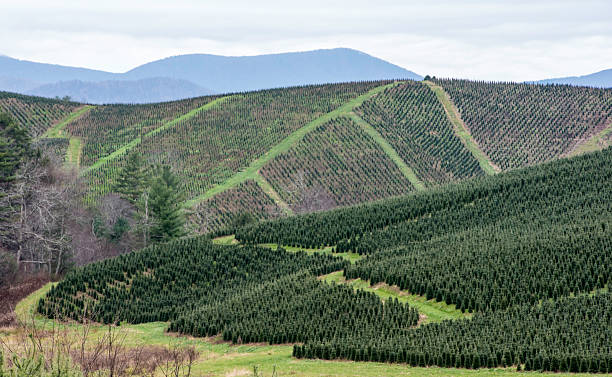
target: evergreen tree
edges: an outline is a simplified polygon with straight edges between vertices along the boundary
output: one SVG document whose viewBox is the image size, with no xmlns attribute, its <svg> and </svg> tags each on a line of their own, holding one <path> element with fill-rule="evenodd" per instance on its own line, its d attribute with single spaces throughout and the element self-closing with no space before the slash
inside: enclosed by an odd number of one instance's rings
<svg viewBox="0 0 612 377">
<path fill-rule="evenodd" d="M 30 138 L 27 131 L 16 123 L 6 114 L 0 112 L 0 186 L 4 186 L 15 180 L 15 173 L 22 161 L 29 151 L 30 147 Z"/>
<path fill-rule="evenodd" d="M 30 151 L 30 139 L 26 129 L 25 129 L 12 120 L 8 115 L 0 112 L 0 199 L 5 196 L 11 183 L 15 180 L 15 174 L 23 160 L 27 156 Z M 0 205 L 0 223 L 9 221 L 6 215 L 9 212 L 7 206 Z"/>
<path fill-rule="evenodd" d="M 126 165 L 120 172 L 114 187 L 114 190 L 131 203 L 136 204 L 148 186 L 148 176 L 147 169 L 140 154 L 136 152 L 133 152 L 128 155 Z"/>
<path fill-rule="evenodd" d="M 169 167 L 164 166 L 160 175 L 154 182 L 151 188 L 149 204 L 153 224 L 151 228 L 151 239 L 156 242 L 164 242 L 184 236 L 185 232 L 184 228 L 185 222 L 182 205 L 183 200 L 183 196 L 180 190 L 180 183 L 178 178 L 170 171 Z"/>
</svg>

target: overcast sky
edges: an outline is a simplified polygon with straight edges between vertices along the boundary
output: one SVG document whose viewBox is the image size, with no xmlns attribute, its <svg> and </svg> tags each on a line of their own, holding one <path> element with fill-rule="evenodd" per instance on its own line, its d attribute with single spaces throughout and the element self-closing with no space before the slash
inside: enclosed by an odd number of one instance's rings
<svg viewBox="0 0 612 377">
<path fill-rule="evenodd" d="M 384 59 L 421 74 L 478 79 L 518 81 L 590 73 L 612 67 L 612 0 L 606 0 L 496 0 L 411 1 L 407 0 L 313 0 L 303 1 L 281 0 L 145 0 L 0 0 L 0 54 L 22 59 L 122 72 L 151 60 L 187 53 L 207 53 L 225 55 L 249 55 L 339 47 L 350 47 Z"/>
</svg>

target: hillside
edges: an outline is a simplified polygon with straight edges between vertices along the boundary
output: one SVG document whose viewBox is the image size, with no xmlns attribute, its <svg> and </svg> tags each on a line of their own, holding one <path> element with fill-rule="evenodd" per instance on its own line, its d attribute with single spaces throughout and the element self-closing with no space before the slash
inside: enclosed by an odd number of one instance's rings
<svg viewBox="0 0 612 377">
<path fill-rule="evenodd" d="M 537 83 L 542 84 L 560 84 L 580 86 L 585 86 L 599 88 L 612 88 L 612 69 L 607 69 L 594 73 L 581 76 L 575 76 L 558 78 L 554 78 L 537 81 Z"/>
<path fill-rule="evenodd" d="M 149 103 L 174 100 L 203 95 L 251 91 L 271 88 L 343 82 L 394 79 L 423 79 L 418 74 L 356 50 L 339 48 L 337 49 L 239 57 L 198 54 L 175 56 L 147 63 L 123 73 L 118 73 L 24 61 L 0 55 L 0 89 L 25 94 L 39 95 L 52 98 L 68 96 L 76 100 L 91 103 Z"/>
<path fill-rule="evenodd" d="M 90 186 L 87 201 L 108 194 L 128 152 L 139 153 L 152 163 L 168 163 L 181 176 L 189 206 L 196 209 L 191 221 L 202 232 L 222 229 L 238 212 L 250 212 L 262 220 L 295 213 L 310 212 L 383 199 L 467 179 L 541 163 L 567 156 L 605 148 L 612 140 L 612 91 L 579 87 L 477 82 L 461 80 L 438 80 L 425 82 L 405 81 L 397 82 L 379 81 L 317 85 L 193 98 L 185 100 L 144 105 L 105 105 L 84 107 L 80 104 L 4 93 L 0 97 L 0 106 L 31 130 L 33 136 L 62 153 L 70 152 L 66 159 L 78 165 Z"/>
<path fill-rule="evenodd" d="M 540 371 L 608 373 L 612 359 L 612 296 L 606 291 L 612 277 L 612 148 L 602 151 L 449 185 L 380 202 L 265 222 L 237 229 L 235 236 L 244 245 L 215 245 L 206 237 L 190 238 L 160 245 L 78 269 L 49 291 L 37 309 L 48 317 L 80 319 L 84 312 L 103 322 L 121 320 L 134 323 L 169 320 L 168 330 L 198 337 L 210 336 L 237 344 L 257 342 L 272 344 L 291 343 L 294 358 L 367 361 L 472 369 L 509 367 Z M 437 318 L 426 315 L 442 304 L 453 313 Z M 455 308 L 473 315 L 455 315 Z M 287 251 L 307 248 L 309 253 Z M 361 289 L 353 289 L 354 282 L 361 282 Z M 287 246 L 275 249 L 270 243 Z M 363 255 L 354 259 L 353 250 Z M 206 337 L 202 342 L 216 341 Z"/>
</svg>

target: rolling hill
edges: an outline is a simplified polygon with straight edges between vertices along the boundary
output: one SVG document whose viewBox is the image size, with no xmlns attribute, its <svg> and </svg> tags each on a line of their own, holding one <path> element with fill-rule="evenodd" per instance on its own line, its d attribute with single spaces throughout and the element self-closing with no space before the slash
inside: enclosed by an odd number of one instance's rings
<svg viewBox="0 0 612 377">
<path fill-rule="evenodd" d="M 38 312 L 56 319 L 75 318 L 91 315 L 100 322 L 139 323 L 167 320 L 169 331 L 203 338 L 203 342 L 225 341 L 265 348 L 270 356 L 276 349 L 252 343 L 265 342 L 283 353 L 288 342 L 296 359 L 322 359 L 475 369 L 509 368 L 542 371 L 609 373 L 612 359 L 612 296 L 606 289 L 612 278 L 612 148 L 602 151 L 466 181 L 375 203 L 259 223 L 236 229 L 235 236 L 243 245 L 215 245 L 208 236 L 188 238 L 148 248 L 76 270 L 49 291 L 38 304 Z M 439 304 L 450 310 L 443 318 L 427 317 Z M 276 360 L 292 360 L 287 352 L 281 358 Z M 355 259 L 354 250 L 363 256 Z"/>
<path fill-rule="evenodd" d="M 52 98 L 68 96 L 76 100 L 93 103 L 148 103 L 187 98 L 206 94 L 240 92 L 281 87 L 330 83 L 392 79 L 421 79 L 422 77 L 410 71 L 382 60 L 352 49 L 340 48 L 336 49 L 253 56 L 234 57 L 205 54 L 195 54 L 170 57 L 142 65 L 123 73 L 113 73 L 103 71 L 24 61 L 0 55 L 0 89 L 25 94 L 39 95 Z"/>
<path fill-rule="evenodd" d="M 374 81 L 303 86 L 205 97 L 143 105 L 119 105 L 83 106 L 77 103 L 3 93 L 0 97 L 0 106 L 29 128 L 34 136 L 76 164 L 89 185 L 88 201 L 93 201 L 109 192 L 128 153 L 139 153 L 152 163 L 170 164 L 182 179 L 189 206 L 194 209 L 193 225 L 203 232 L 221 230 L 237 212 L 251 212 L 256 218 L 265 219 L 362 203 L 435 188 L 449 183 L 529 166 L 606 147 L 612 140 L 612 91 L 596 88 L 443 80 L 421 82 L 408 81 Z"/>
<path fill-rule="evenodd" d="M 279 365 L 287 374 L 312 375 L 313 368 L 328 376 L 335 369 L 375 368 L 369 375 L 411 373 L 470 374 L 465 369 L 480 369 L 479 375 L 509 374 L 514 370 L 595 373 L 612 372 L 612 295 L 608 292 L 612 273 L 612 89 L 435 79 L 424 81 L 366 81 L 302 86 L 208 96 L 144 105 L 91 105 L 0 92 L 0 107 L 28 128 L 40 146 L 64 155 L 89 185 L 86 201 L 94 202 L 109 192 L 129 153 L 140 153 L 147 161 L 170 164 L 181 179 L 195 232 L 201 233 L 78 268 L 36 294 L 32 304 L 39 314 L 58 320 L 91 318 L 97 323 L 126 325 L 129 344 L 144 337 L 150 345 L 188 342 L 208 351 L 205 361 L 196 361 L 195 368 L 203 374 L 230 375 L 236 365 Z M 234 215 L 248 211 L 261 222 L 235 226 Z"/>
</svg>

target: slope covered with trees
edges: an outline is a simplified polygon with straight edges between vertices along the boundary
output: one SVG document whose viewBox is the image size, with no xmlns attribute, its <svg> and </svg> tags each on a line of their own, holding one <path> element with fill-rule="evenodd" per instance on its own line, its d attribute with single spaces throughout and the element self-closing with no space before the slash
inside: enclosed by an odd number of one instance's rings
<svg viewBox="0 0 612 377">
<path fill-rule="evenodd" d="M 483 151 L 503 170 L 512 169 L 543 162 L 563 156 L 570 152 L 574 146 L 604 128 L 612 122 L 612 90 L 562 85 L 543 85 L 508 83 L 495 83 L 461 80 L 435 80 L 437 84 L 443 87 L 458 108 L 464 122 Z"/>
<path fill-rule="evenodd" d="M 283 215 L 283 211 L 269 196 L 264 193 L 259 185 L 254 180 L 249 180 L 241 184 L 212 197 L 198 204 L 191 212 L 190 223 L 194 225 L 199 233 L 205 233 L 233 226 L 239 216 L 248 217 L 247 221 L 265 220 L 278 217 Z"/>
<path fill-rule="evenodd" d="M 68 125 L 66 129 L 70 134 L 81 138 L 84 143 L 82 165 L 86 167 L 105 157 L 134 140 L 141 137 L 168 122 L 215 99 L 211 97 L 201 97 L 185 100 L 143 105 L 115 105 L 97 106 L 80 118 Z"/>
<path fill-rule="evenodd" d="M 470 320 L 458 320 L 426 325 L 410 331 L 395 331 L 389 335 L 375 331 L 364 331 L 359 339 L 339 336 L 330 341 L 313 341 L 294 346 L 294 356 L 298 357 L 406 363 L 412 366 L 434 366 L 476 369 L 522 365 L 525 370 L 594 373 L 612 373 L 612 350 L 609 343 L 612 338 L 612 294 L 606 293 L 594 297 L 564 298 L 555 302 L 544 302 L 541 306 L 529 305 L 516 306 L 507 310 L 477 314 Z"/>
<path fill-rule="evenodd" d="M 236 228 L 236 238 L 247 245 L 215 245 L 206 237 L 180 239 L 82 268 L 71 273 L 38 304 L 39 312 L 52 317 L 79 319 L 84 315 L 106 323 L 121 320 L 129 322 L 170 321 L 169 330 L 196 336 L 216 336 L 234 343 L 257 342 L 279 343 L 298 342 L 292 350 L 295 357 L 407 363 L 411 365 L 471 368 L 512 366 L 528 370 L 587 372 L 609 372 L 612 358 L 611 297 L 606 291 L 612 277 L 612 185 L 612 148 L 602 151 L 420 192 L 371 204 L 244 225 Z M 376 293 L 354 290 L 352 286 L 325 282 L 315 277 L 342 270 L 344 279 L 360 279 L 373 286 L 380 283 L 475 313 L 471 318 L 421 324 L 417 310 L 390 298 L 383 305 Z M 249 244 L 265 242 L 306 247 L 334 245 L 337 252 L 356 250 L 367 256 L 353 264 L 332 255 L 268 249 Z"/>
<path fill-rule="evenodd" d="M 370 136 L 348 117 L 340 117 L 322 125 L 308 135 L 288 152 L 280 155 L 262 169 L 261 173 L 295 212 L 306 212 L 382 199 L 407 193 L 413 190 L 409 181 Z M 323 199 L 327 199 L 325 203 L 315 203 Z"/>
<path fill-rule="evenodd" d="M 0 92 L 0 112 L 8 113 L 18 124 L 27 129 L 33 138 L 40 136 L 49 128 L 66 117 L 82 105 L 74 102 L 56 100 L 39 97 L 35 97 L 4 92 Z"/>
<path fill-rule="evenodd" d="M 380 95 L 366 102 L 361 106 L 356 111 L 363 119 L 374 127 L 396 149 L 403 160 L 414 169 L 420 179 L 430 185 L 445 183 L 484 174 L 477 161 L 464 146 L 459 138 L 454 134 L 452 125 L 443 108 L 432 91 L 426 86 L 419 82 L 407 81 L 403 84 L 388 89 Z"/>
<path fill-rule="evenodd" d="M 198 237 L 177 240 L 169 243 L 150 246 L 140 251 L 90 265 L 72 272 L 39 303 L 39 311 L 50 316 L 79 319 L 86 315 L 98 321 L 108 323 L 119 320 L 135 323 L 171 320 L 179 314 L 200 306 L 219 302 L 243 289 L 247 290 L 258 284 L 301 271 L 309 271 L 316 275 L 332 272 L 345 266 L 346 262 L 338 258 L 325 255 L 308 256 L 304 253 L 282 253 L 264 248 L 214 245 L 207 237 Z"/>
</svg>

